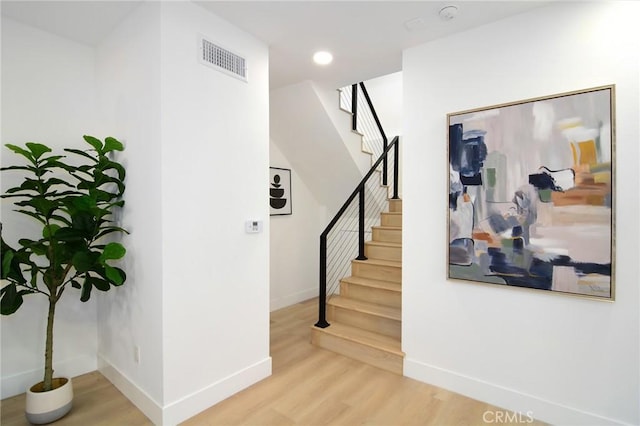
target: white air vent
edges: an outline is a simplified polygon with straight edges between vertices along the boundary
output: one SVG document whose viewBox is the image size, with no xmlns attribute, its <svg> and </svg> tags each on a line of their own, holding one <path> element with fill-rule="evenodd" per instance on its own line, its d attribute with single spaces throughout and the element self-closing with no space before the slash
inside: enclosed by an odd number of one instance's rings
<svg viewBox="0 0 640 426">
<path fill-rule="evenodd" d="M 245 81 L 247 81 L 247 74 L 246 59 L 203 38 L 201 38 L 200 49 L 200 61 L 204 64 L 212 67 L 225 73 Z"/>
</svg>

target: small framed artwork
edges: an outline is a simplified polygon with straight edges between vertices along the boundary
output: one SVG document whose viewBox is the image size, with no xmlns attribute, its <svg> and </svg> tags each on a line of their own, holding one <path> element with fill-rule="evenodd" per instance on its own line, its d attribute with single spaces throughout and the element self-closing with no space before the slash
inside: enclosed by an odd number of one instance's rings
<svg viewBox="0 0 640 426">
<path fill-rule="evenodd" d="M 292 215 L 291 185 L 291 170 L 289 169 L 270 167 L 269 195 L 270 213 L 271 216 L 278 215 Z"/>
<path fill-rule="evenodd" d="M 615 207 L 615 85 L 609 85 L 448 114 L 448 261 L 447 270 L 449 279 L 540 290 L 604 300 L 614 300 Z"/>
</svg>

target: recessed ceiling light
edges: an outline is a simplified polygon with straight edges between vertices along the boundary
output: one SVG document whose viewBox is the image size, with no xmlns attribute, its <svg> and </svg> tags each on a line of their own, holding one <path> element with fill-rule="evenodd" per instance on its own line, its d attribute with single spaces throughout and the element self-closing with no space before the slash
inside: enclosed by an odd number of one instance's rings
<svg viewBox="0 0 640 426">
<path fill-rule="evenodd" d="M 459 10 L 457 6 L 453 5 L 449 5 L 440 9 L 439 14 L 439 15 L 441 19 L 446 21 L 454 19 L 457 15 Z"/>
<path fill-rule="evenodd" d="M 316 64 L 321 65 L 327 65 L 331 63 L 333 59 L 333 55 L 330 53 L 326 51 L 318 51 L 313 55 L 313 59 Z"/>
</svg>

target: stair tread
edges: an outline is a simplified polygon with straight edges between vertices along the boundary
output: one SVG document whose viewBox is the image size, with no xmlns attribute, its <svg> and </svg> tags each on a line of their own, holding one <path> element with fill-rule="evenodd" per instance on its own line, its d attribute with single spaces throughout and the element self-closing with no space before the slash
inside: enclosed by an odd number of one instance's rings
<svg viewBox="0 0 640 426">
<path fill-rule="evenodd" d="M 379 246 L 392 247 L 396 248 L 397 247 L 402 247 L 402 243 L 390 242 L 373 240 L 365 241 L 365 245 L 372 245 Z"/>
<path fill-rule="evenodd" d="M 401 342 L 397 339 L 389 336 L 383 335 L 370 331 L 333 321 L 329 327 L 322 329 L 316 329 L 316 330 L 358 343 L 386 351 L 396 355 L 404 357 L 404 354 L 401 349 Z"/>
<path fill-rule="evenodd" d="M 395 261 L 380 259 L 372 258 L 370 258 L 366 260 L 361 260 L 355 259 L 351 261 L 354 263 L 365 263 L 378 265 L 382 266 L 386 266 L 402 268 L 402 262 L 400 261 Z"/>
<path fill-rule="evenodd" d="M 366 313 L 398 321 L 401 321 L 401 309 L 389 306 L 377 304 L 356 299 L 340 296 L 333 296 L 327 303 L 334 306 Z"/>
<path fill-rule="evenodd" d="M 372 226 L 373 229 L 390 230 L 402 230 L 402 227 L 400 226 L 394 226 L 382 225 L 378 225 L 376 226 Z"/>
<path fill-rule="evenodd" d="M 363 285 L 371 287 L 393 291 L 401 292 L 401 284 L 399 283 L 374 279 L 370 278 L 354 276 L 349 276 L 342 279 L 342 281 L 355 284 Z"/>
</svg>

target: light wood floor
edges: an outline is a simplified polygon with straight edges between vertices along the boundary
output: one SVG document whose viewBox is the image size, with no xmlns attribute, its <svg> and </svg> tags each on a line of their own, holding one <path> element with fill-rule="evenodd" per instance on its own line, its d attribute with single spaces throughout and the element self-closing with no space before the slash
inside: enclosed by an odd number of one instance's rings
<svg viewBox="0 0 640 426">
<path fill-rule="evenodd" d="M 405 425 L 432 425 L 437 426 L 488 425 L 482 418 L 486 411 L 485 419 L 495 424 L 496 412 L 505 419 L 504 411 L 481 402 L 364 364 L 310 345 L 310 325 L 315 322 L 316 302 L 311 300 L 271 313 L 271 353 L 273 361 L 273 374 L 268 378 L 206 410 L 181 425 L 186 426 L 251 425 L 261 426 L 314 425 L 342 425 L 349 426 L 359 424 L 388 426 Z M 74 379 L 74 407 L 69 415 L 57 422 L 55 426 L 81 426 L 152 425 L 148 419 L 99 373 L 93 372 Z M 24 394 L 2 401 L 0 423 L 4 426 L 28 425 L 24 417 Z M 519 423 L 499 422 L 500 425 L 515 424 L 543 425 L 539 422 L 530 423 L 525 415 Z"/>
</svg>

